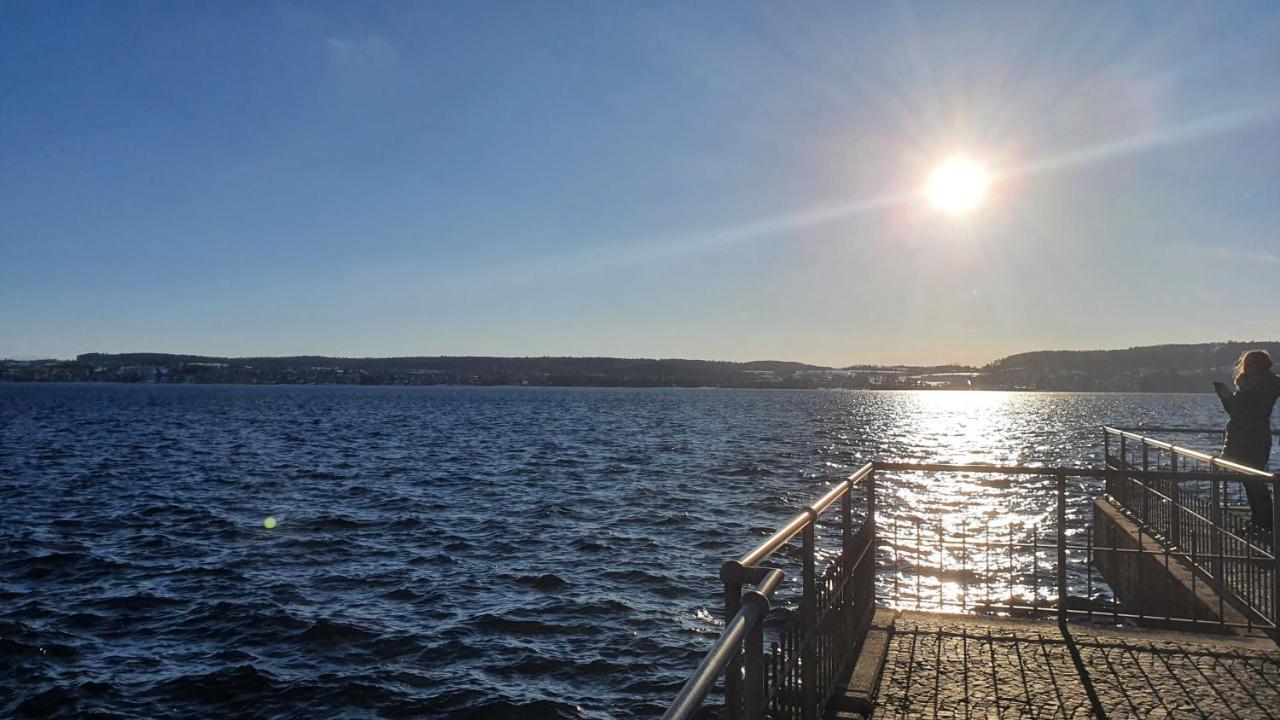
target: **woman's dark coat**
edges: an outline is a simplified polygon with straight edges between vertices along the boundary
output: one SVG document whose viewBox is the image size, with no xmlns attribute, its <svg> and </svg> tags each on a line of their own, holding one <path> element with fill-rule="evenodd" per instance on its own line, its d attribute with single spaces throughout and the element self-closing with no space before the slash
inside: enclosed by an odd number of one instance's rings
<svg viewBox="0 0 1280 720">
<path fill-rule="evenodd" d="M 1259 375 L 1241 377 L 1238 382 L 1238 388 L 1234 393 L 1219 395 L 1224 408 L 1230 416 L 1222 456 L 1226 459 L 1260 469 L 1265 470 L 1272 444 L 1270 418 L 1275 404 L 1280 395 L 1280 378 L 1268 372 Z"/>
<path fill-rule="evenodd" d="M 1219 396 L 1229 417 L 1222 455 L 1224 459 L 1266 471 L 1272 444 L 1270 417 L 1280 393 L 1280 378 L 1269 372 L 1241 377 L 1237 382 L 1237 390 L 1232 393 L 1220 392 Z M 1272 502 L 1266 481 L 1259 479 L 1243 480 L 1251 512 L 1251 521 L 1264 529 L 1271 529 L 1273 521 Z"/>
</svg>

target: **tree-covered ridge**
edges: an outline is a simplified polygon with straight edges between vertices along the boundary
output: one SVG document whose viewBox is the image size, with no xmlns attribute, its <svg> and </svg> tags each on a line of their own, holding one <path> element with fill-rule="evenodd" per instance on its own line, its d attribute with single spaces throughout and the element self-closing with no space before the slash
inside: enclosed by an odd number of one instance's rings
<svg viewBox="0 0 1280 720">
<path fill-rule="evenodd" d="M 369 358 L 345 358 L 318 356 L 258 357 L 224 357 L 150 353 L 86 353 L 69 362 L 43 361 L 8 366 L 9 379 L 96 380 L 153 382 L 414 385 L 445 384 L 575 386 L 794 387 L 847 386 L 854 380 L 849 374 L 802 363 L 778 361 L 731 362 L 698 360 L 588 357 L 513 357 L 457 356 Z"/>
<path fill-rule="evenodd" d="M 447 384 L 622 387 L 911 388 L 965 388 L 1035 390 L 1207 392 L 1213 380 L 1228 381 L 1236 358 L 1247 349 L 1264 348 L 1280 359 L 1280 341 L 1165 345 L 1094 351 L 1037 351 L 1008 356 L 980 368 L 955 365 L 921 366 L 854 366 L 835 368 L 785 361 L 734 362 L 699 360 L 590 357 L 503 357 L 461 356 L 362 358 L 311 356 L 237 358 L 155 353 L 84 353 L 72 361 L 0 361 L 0 381 L 93 381 L 191 383 L 421 385 Z"/>
<path fill-rule="evenodd" d="M 1253 349 L 1265 349 L 1280 361 L 1280 341 L 1231 341 L 1222 343 L 1176 344 L 1136 347 L 1118 350 L 1076 351 L 1040 351 L 1016 354 L 996 361 L 982 368 L 984 384 L 991 387 L 1012 387 L 1048 390 L 1147 391 L 1207 391 L 1214 380 L 1229 381 L 1234 364 L 1242 352 Z"/>
</svg>

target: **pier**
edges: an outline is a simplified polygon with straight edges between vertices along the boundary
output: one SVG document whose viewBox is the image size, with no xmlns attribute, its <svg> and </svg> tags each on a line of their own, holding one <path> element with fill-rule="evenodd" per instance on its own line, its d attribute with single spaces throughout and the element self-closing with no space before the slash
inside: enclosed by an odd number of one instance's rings
<svg viewBox="0 0 1280 720">
<path fill-rule="evenodd" d="M 1169 718 L 1267 718 L 1280 713 L 1280 655 L 1270 639 L 1072 624 L 1065 634 L 1054 621 L 974 617 L 901 611 L 893 619 L 875 704 L 828 714 L 840 718 L 897 718 L 934 717 L 975 718 L 1114 717 Z"/>
<path fill-rule="evenodd" d="M 870 462 L 839 483 L 750 551 L 722 565 L 725 628 L 663 717 L 692 718 L 706 704 L 722 706 L 725 718 L 1057 717 L 1280 717 L 1280 652 L 1276 627 L 1280 612 L 1279 527 L 1262 530 L 1249 524 L 1241 480 L 1258 478 L 1271 486 L 1275 523 L 1280 526 L 1280 498 L 1275 477 L 1154 436 L 1155 432 L 1102 428 L 1101 463 L 1093 468 Z M 933 517 L 911 511 L 910 485 L 941 481 L 965 488 L 962 510 Z M 1049 510 L 1033 522 L 1014 522 L 1000 507 L 1030 503 Z M 1161 430 L 1166 437 L 1206 430 Z"/>
</svg>

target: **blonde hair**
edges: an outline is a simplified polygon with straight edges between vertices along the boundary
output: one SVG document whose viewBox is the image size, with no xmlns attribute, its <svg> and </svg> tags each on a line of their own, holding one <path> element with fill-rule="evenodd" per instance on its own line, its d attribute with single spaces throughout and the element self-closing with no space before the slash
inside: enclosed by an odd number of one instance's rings
<svg viewBox="0 0 1280 720">
<path fill-rule="evenodd" d="M 1242 377 L 1269 371 L 1273 364 L 1271 357 L 1265 350 L 1250 350 L 1241 354 L 1235 366 L 1233 377 L 1233 382 L 1238 383 Z"/>
</svg>

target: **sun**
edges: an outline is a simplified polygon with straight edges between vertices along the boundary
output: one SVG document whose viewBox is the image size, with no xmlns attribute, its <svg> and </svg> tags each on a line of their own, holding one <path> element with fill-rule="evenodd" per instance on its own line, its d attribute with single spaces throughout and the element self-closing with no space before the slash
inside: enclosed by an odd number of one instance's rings
<svg viewBox="0 0 1280 720">
<path fill-rule="evenodd" d="M 930 175 L 925 191 L 925 195 L 931 204 L 943 211 L 958 215 L 972 211 L 983 201 L 991 181 L 990 174 L 980 165 L 964 157 L 954 157 L 939 164 Z"/>
</svg>

